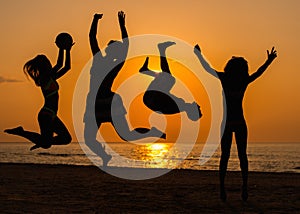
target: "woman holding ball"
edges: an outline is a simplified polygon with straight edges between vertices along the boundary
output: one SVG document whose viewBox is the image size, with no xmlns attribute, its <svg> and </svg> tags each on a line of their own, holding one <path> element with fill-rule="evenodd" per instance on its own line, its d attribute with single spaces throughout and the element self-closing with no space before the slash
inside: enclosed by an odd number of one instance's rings
<svg viewBox="0 0 300 214">
<path fill-rule="evenodd" d="M 41 148 L 47 149 L 54 145 L 65 145 L 71 143 L 71 135 L 66 127 L 57 115 L 59 95 L 58 93 L 59 87 L 57 80 L 69 71 L 71 67 L 71 60 L 70 53 L 71 49 L 74 44 L 71 36 L 67 33 L 61 33 L 56 38 L 55 42 L 59 50 L 57 63 L 53 68 L 48 58 L 44 55 L 38 55 L 26 63 L 23 68 L 25 75 L 33 79 L 36 85 L 41 88 L 44 99 L 44 104 L 39 113 L 38 114 L 38 120 L 40 128 L 40 133 L 33 132 L 24 130 L 22 126 L 19 126 L 15 128 L 5 130 L 6 133 L 20 136 L 25 138 L 35 144 L 30 150 Z M 65 53 L 65 61 L 64 58 L 64 51 Z M 55 132 L 56 136 L 53 136 Z"/>
</svg>

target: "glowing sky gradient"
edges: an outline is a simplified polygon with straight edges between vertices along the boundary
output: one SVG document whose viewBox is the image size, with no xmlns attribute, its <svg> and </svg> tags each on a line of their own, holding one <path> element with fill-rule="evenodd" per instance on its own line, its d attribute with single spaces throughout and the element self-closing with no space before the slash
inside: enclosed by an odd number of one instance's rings
<svg viewBox="0 0 300 214">
<path fill-rule="evenodd" d="M 300 142 L 299 126 L 300 122 L 300 81 L 300 52 L 300 0 L 249 1 L 231 0 L 226 1 L 182 0 L 155 0 L 106 1 L 96 0 L 32 0 L 28 1 L 6 0 L 0 0 L 0 26 L 1 30 L 0 39 L 0 94 L 1 98 L 0 113 L 0 130 L 21 125 L 30 130 L 38 130 L 37 114 L 43 103 L 43 98 L 39 89 L 23 75 L 22 68 L 25 62 L 40 53 L 46 54 L 54 64 L 57 54 L 57 49 L 54 43 L 55 36 L 60 32 L 65 31 L 72 35 L 76 43 L 72 51 L 72 70 L 59 80 L 60 86 L 60 99 L 59 114 L 74 136 L 72 125 L 71 106 L 74 86 L 81 70 L 91 56 L 88 40 L 89 27 L 94 13 L 98 12 L 105 14 L 99 25 L 99 43 L 102 48 L 111 39 L 120 39 L 120 34 L 117 19 L 117 12 L 122 9 L 126 14 L 126 24 L 129 35 L 154 34 L 162 34 L 179 38 L 193 45 L 197 43 L 201 46 L 204 55 L 216 69 L 222 70 L 225 64 L 233 55 L 245 57 L 248 61 L 251 74 L 266 60 L 266 51 L 274 45 L 278 52 L 278 57 L 261 78 L 249 86 L 244 99 L 244 109 L 249 131 L 249 142 Z M 24 139 L 4 134 L 0 132 L 0 141 L 19 141 Z"/>
</svg>

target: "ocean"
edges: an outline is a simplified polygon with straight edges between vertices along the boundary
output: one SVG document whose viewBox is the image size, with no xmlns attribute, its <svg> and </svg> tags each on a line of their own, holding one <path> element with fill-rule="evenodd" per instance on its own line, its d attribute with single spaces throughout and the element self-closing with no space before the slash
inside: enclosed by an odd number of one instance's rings
<svg viewBox="0 0 300 214">
<path fill-rule="evenodd" d="M 5 163 L 22 163 L 45 164 L 54 164 L 77 165 L 87 166 L 93 164 L 83 151 L 78 143 L 73 143 L 63 146 L 53 146 L 49 149 L 38 149 L 34 151 L 28 151 L 32 144 L 25 142 L 2 142 L 0 145 L 0 162 Z M 300 143 L 248 143 L 248 149 L 249 171 L 270 172 L 289 172 L 300 173 Z M 119 154 L 130 159 L 143 161 L 140 164 L 133 167 L 148 168 L 175 168 L 167 163 L 174 161 L 174 156 L 170 157 L 165 157 L 162 162 L 162 157 L 171 144 L 165 143 L 157 143 L 144 146 L 121 142 L 119 143 L 113 143 L 109 144 L 111 148 Z M 203 165 L 199 165 L 199 158 L 203 145 L 199 144 L 195 144 L 193 149 L 183 161 L 181 164 L 175 167 L 181 169 L 206 170 L 218 170 L 220 155 L 220 146 L 216 151 L 212 157 Z M 239 171 L 239 160 L 235 143 L 232 143 L 231 155 L 228 166 L 228 170 L 233 171 Z M 128 163 L 123 163 L 113 156 L 112 160 L 109 162 L 109 166 L 124 167 L 128 167 Z"/>
</svg>

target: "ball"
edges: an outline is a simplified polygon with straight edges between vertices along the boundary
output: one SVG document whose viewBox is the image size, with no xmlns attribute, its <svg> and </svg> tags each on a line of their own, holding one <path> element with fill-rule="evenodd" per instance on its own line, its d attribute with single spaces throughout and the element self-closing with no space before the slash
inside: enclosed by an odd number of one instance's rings
<svg viewBox="0 0 300 214">
<path fill-rule="evenodd" d="M 55 42 L 58 48 L 66 49 L 71 47 L 73 43 L 73 40 L 71 35 L 67 33 L 63 32 L 63 33 L 58 34 L 56 38 Z"/>
</svg>

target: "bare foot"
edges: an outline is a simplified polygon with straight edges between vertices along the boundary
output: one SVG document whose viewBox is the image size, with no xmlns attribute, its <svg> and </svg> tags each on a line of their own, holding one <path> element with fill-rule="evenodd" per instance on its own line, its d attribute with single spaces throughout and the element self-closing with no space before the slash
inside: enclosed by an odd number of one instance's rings
<svg viewBox="0 0 300 214">
<path fill-rule="evenodd" d="M 186 111 L 187 115 L 190 120 L 195 121 L 199 120 L 202 116 L 201 109 L 200 111 L 200 106 L 195 102 L 191 103 L 187 103 L 186 106 Z"/>
<path fill-rule="evenodd" d="M 151 130 L 153 132 L 153 136 L 154 135 L 162 139 L 166 139 L 166 133 L 164 133 L 156 128 L 157 127 L 152 127 Z"/>
<path fill-rule="evenodd" d="M 164 50 L 169 47 L 176 44 L 176 43 L 171 41 L 167 41 L 167 42 L 160 43 L 158 44 L 158 48 L 160 51 Z"/>
<path fill-rule="evenodd" d="M 107 167 L 108 163 L 112 158 L 112 155 L 109 154 L 105 152 L 105 145 L 102 145 L 102 146 L 104 153 L 101 157 L 103 162 L 103 167 Z"/>
<path fill-rule="evenodd" d="M 143 65 L 140 69 L 139 72 L 141 72 L 149 70 L 148 67 L 149 57 L 147 57 Z"/>
<path fill-rule="evenodd" d="M 199 105 L 196 103 L 198 108 L 199 120 L 202 116 L 202 113 Z"/>
<path fill-rule="evenodd" d="M 112 155 L 108 154 L 106 154 L 103 158 L 102 156 L 103 163 L 103 167 L 107 167 L 108 163 L 112 158 Z"/>
<path fill-rule="evenodd" d="M 246 202 L 248 198 L 248 195 L 247 186 L 243 186 L 242 188 L 242 192 L 241 197 L 244 202 Z"/>
<path fill-rule="evenodd" d="M 163 133 L 160 138 L 165 139 L 166 139 L 166 133 Z"/>
<path fill-rule="evenodd" d="M 18 135 L 19 135 L 23 133 L 24 131 L 23 127 L 22 126 L 18 126 L 18 127 L 10 129 L 6 129 L 3 131 L 9 134 Z"/>
<path fill-rule="evenodd" d="M 30 148 L 30 151 L 32 151 L 39 148 L 48 149 L 52 146 L 52 145 L 48 143 L 46 144 L 36 143 L 38 144 L 36 144 Z"/>
<path fill-rule="evenodd" d="M 223 187 L 220 191 L 220 199 L 224 202 L 226 202 L 227 198 L 227 196 L 226 192 L 224 188 Z"/>
<path fill-rule="evenodd" d="M 30 150 L 31 151 L 36 150 L 34 149 L 42 148 L 38 145 L 35 145 L 31 147 Z"/>
</svg>

